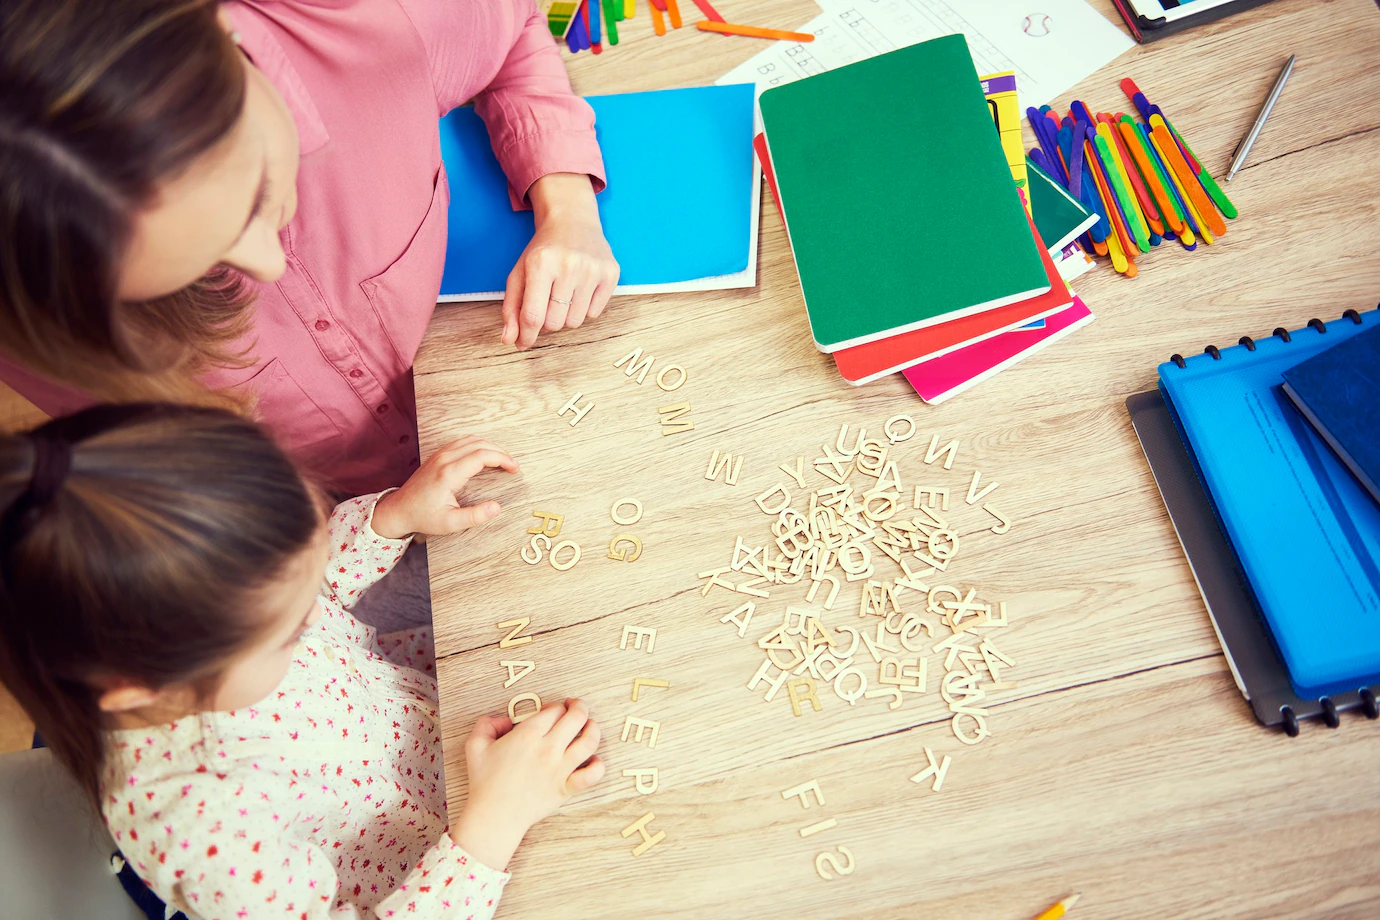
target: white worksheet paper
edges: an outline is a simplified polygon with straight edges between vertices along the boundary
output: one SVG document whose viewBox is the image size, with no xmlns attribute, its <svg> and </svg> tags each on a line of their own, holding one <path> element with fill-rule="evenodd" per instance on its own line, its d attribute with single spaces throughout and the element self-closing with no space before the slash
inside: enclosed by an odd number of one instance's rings
<svg viewBox="0 0 1380 920">
<path fill-rule="evenodd" d="M 720 84 L 755 83 L 762 90 L 923 41 L 961 32 L 966 37 L 979 75 L 1014 70 L 1021 108 L 1047 103 L 1130 48 L 1135 42 L 1081 0 L 826 0 L 819 0 L 822 13 L 800 30 L 817 36 L 812 43 L 778 41 L 716 81 Z"/>
</svg>

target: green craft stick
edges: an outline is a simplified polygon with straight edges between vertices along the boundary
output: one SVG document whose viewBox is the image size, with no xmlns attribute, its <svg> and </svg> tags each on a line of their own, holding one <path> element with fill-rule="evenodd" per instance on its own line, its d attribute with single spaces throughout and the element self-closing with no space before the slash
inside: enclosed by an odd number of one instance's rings
<svg viewBox="0 0 1380 920">
<path fill-rule="evenodd" d="M 1214 203 L 1227 219 L 1235 219 L 1238 215 L 1238 211 L 1203 165 L 1203 161 L 1191 149 L 1186 142 L 1173 126 L 1165 118 L 1167 126 L 1177 141 L 1199 165 L 1200 169 L 1197 175 L 1199 181 L 1212 199 Z"/>
<path fill-rule="evenodd" d="M 1103 164 L 1105 174 L 1121 204 L 1122 211 L 1126 218 L 1127 228 L 1132 234 L 1139 249 L 1143 252 L 1148 252 L 1150 247 L 1148 229 L 1141 218 L 1135 202 L 1122 179 L 1111 151 L 1105 137 L 1094 131 L 1090 136 L 1095 143 Z"/>
<path fill-rule="evenodd" d="M 616 9 L 621 11 L 622 3 L 617 0 L 605 0 L 601 4 L 605 26 L 605 38 L 608 44 L 616 46 L 619 42 L 619 38 L 616 23 Z"/>
</svg>

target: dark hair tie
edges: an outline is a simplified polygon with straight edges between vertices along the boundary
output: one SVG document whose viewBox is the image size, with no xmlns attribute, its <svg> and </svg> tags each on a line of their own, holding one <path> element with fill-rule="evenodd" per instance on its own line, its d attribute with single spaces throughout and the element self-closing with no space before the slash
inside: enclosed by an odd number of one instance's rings
<svg viewBox="0 0 1380 920">
<path fill-rule="evenodd" d="M 66 480 L 71 468 L 72 458 L 72 443 L 45 425 L 27 436 L 34 447 L 34 458 L 28 486 L 14 500 L 0 518 L 0 558 L 7 560 L 8 550 L 24 537 L 42 512 L 56 497 Z"/>
</svg>

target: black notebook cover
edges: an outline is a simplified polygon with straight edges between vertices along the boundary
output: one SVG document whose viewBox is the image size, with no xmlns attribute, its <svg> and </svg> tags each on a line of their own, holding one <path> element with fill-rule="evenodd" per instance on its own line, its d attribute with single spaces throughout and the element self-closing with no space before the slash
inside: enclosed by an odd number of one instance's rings
<svg viewBox="0 0 1380 920">
<path fill-rule="evenodd" d="M 1145 43 L 1174 34 L 1188 28 L 1222 18 L 1233 13 L 1241 12 L 1263 4 L 1269 0 L 1234 0 L 1173 20 L 1162 17 L 1150 17 L 1139 12 L 1134 5 L 1134 0 L 1113 0 L 1113 4 L 1127 25 L 1135 41 Z M 1179 0 L 1160 0 L 1163 7 L 1179 7 Z"/>
<path fill-rule="evenodd" d="M 1296 735 L 1299 720 L 1318 716 L 1335 728 L 1339 721 L 1338 712 L 1359 707 L 1369 718 L 1377 718 L 1376 687 L 1304 701 L 1294 693 L 1286 668 L 1267 629 L 1231 547 L 1221 529 L 1207 495 L 1159 390 L 1132 395 L 1126 402 L 1132 422 L 1198 586 L 1236 682 L 1261 725 L 1281 726 L 1291 735 Z"/>
</svg>

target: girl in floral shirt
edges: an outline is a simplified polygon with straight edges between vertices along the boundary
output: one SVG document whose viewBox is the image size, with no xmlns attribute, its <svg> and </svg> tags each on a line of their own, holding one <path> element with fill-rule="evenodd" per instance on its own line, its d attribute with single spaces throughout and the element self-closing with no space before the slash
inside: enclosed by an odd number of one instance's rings
<svg viewBox="0 0 1380 920">
<path fill-rule="evenodd" d="M 483 468 L 518 469 L 508 454 L 475 437 L 457 441 L 430 458 L 399 490 L 351 499 L 324 516 L 317 495 L 275 445 L 254 425 L 217 410 L 151 405 L 91 408 L 0 444 L 0 676 L 34 719 L 46 742 L 99 805 L 130 866 L 168 905 L 200 918 L 490 918 L 508 877 L 503 869 L 530 826 L 603 775 L 598 729 L 580 700 L 550 706 L 515 727 L 507 718 L 481 718 L 465 747 L 470 792 L 465 809 L 447 824 L 436 688 L 429 663 L 428 636 L 419 631 L 383 642 L 348 612 L 365 590 L 390 570 L 416 533 L 448 534 L 496 516 L 496 502 L 463 508 L 455 496 Z"/>
</svg>

